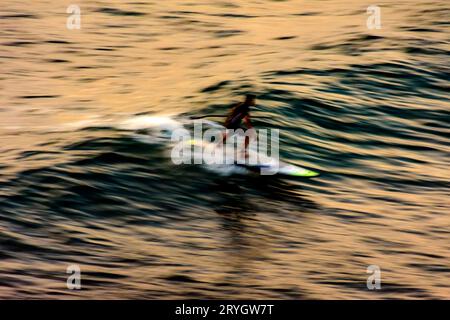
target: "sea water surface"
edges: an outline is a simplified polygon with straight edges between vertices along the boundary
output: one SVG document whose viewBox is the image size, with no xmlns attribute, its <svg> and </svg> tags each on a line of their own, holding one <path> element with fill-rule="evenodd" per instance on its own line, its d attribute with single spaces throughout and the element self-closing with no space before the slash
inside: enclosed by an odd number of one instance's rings
<svg viewBox="0 0 450 320">
<path fill-rule="evenodd" d="M 369 30 L 366 26 L 368 1 L 352 0 L 306 1 L 86 1 L 2 1 L 0 16 L 0 298 L 55 299 L 165 298 L 328 299 L 450 298 L 450 156 L 450 106 L 449 101 L 450 1 L 379 0 L 374 3 L 381 8 L 381 29 Z M 248 91 L 258 95 L 258 105 L 252 114 L 267 117 L 253 121 L 257 128 L 280 129 L 281 158 L 319 172 L 321 177 L 310 179 L 216 174 L 200 166 L 175 166 L 167 156 L 167 143 L 145 141 L 146 117 L 184 118 L 188 115 L 223 114 Z M 73 3 L 81 8 L 81 30 L 68 30 L 66 8 Z M 67 290 L 67 269 L 71 264 L 80 266 L 82 290 Z M 371 264 L 381 268 L 381 290 L 368 290 L 366 284 Z"/>
</svg>

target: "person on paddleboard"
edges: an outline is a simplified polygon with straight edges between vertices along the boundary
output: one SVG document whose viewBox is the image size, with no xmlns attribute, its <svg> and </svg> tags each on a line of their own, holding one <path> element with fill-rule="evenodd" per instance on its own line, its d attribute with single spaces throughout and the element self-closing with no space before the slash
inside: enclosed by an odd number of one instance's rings
<svg viewBox="0 0 450 320">
<path fill-rule="evenodd" d="M 224 135 L 222 143 L 225 143 L 228 136 L 229 132 L 228 130 L 247 129 L 252 129 L 253 127 L 251 122 L 250 113 L 250 107 L 255 106 L 256 104 L 256 96 L 252 94 L 247 94 L 244 101 L 233 105 L 231 110 L 225 121 L 224 125 L 227 130 Z M 245 157 L 248 158 L 247 148 L 249 144 L 249 139 L 250 138 L 246 137 L 245 142 Z M 246 127 L 242 127 L 242 122 L 244 122 Z"/>
</svg>

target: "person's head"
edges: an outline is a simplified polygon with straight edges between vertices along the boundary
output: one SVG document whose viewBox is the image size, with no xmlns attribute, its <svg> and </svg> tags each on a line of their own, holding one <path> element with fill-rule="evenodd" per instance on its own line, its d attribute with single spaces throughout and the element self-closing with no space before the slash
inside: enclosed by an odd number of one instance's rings
<svg viewBox="0 0 450 320">
<path fill-rule="evenodd" d="M 249 106 L 255 106 L 256 104 L 256 96 L 253 94 L 247 94 L 245 97 L 245 104 L 247 104 Z"/>
</svg>

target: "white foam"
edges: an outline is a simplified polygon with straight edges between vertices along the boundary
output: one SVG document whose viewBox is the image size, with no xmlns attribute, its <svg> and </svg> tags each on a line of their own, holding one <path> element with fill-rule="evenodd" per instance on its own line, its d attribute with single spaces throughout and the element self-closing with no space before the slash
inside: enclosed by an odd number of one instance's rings
<svg viewBox="0 0 450 320">
<path fill-rule="evenodd" d="M 179 129 L 183 127 L 181 123 L 169 117 L 165 116 L 138 116 L 125 120 L 118 124 L 118 128 L 124 130 L 136 130 L 154 128 L 164 129 L 173 131 L 171 130 Z"/>
</svg>

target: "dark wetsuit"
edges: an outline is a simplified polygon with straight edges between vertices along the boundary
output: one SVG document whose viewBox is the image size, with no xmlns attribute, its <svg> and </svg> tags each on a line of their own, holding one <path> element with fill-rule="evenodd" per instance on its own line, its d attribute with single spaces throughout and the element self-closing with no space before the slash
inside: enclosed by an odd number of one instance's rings
<svg viewBox="0 0 450 320">
<path fill-rule="evenodd" d="M 244 118 L 249 115 L 249 107 L 250 106 L 245 103 L 238 103 L 232 110 L 230 114 L 225 121 L 225 127 L 228 129 L 233 129 L 235 130 L 241 128 L 241 123 Z"/>
</svg>

